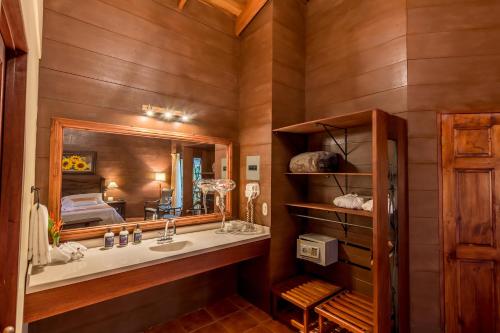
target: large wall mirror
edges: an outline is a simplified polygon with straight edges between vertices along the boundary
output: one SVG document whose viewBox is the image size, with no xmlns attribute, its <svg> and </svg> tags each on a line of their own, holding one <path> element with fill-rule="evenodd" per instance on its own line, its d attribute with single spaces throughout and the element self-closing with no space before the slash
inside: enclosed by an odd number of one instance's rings
<svg viewBox="0 0 500 333">
<path fill-rule="evenodd" d="M 230 141 L 220 138 L 84 121 L 58 118 L 52 120 L 50 151 L 49 210 L 63 220 L 62 240 L 99 237 L 110 227 L 117 231 L 124 225 L 131 229 L 139 222 L 143 230 L 162 228 L 166 218 L 176 218 L 179 225 L 185 225 L 210 222 L 220 219 L 216 205 L 216 193 L 208 193 L 204 202 L 202 193 L 196 184 L 202 179 L 232 178 L 232 145 Z M 231 215 L 231 199 L 229 195 L 226 199 L 227 214 Z"/>
</svg>

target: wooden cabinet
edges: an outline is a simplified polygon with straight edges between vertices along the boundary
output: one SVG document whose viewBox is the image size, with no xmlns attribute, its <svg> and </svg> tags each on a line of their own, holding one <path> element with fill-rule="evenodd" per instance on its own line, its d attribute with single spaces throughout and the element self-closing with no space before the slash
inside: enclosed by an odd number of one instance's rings
<svg viewBox="0 0 500 333">
<path fill-rule="evenodd" d="M 405 120 L 379 110 L 368 110 L 347 115 L 325 118 L 275 129 L 277 145 L 276 154 L 281 160 L 273 161 L 273 165 L 284 166 L 282 171 L 293 190 L 277 192 L 273 196 L 273 201 L 283 202 L 294 221 L 302 224 L 299 232 L 309 232 L 326 233 L 339 239 L 339 262 L 327 267 L 319 267 L 305 263 L 301 264 L 301 273 L 315 274 L 330 282 L 369 297 L 373 302 L 373 316 L 371 326 L 374 332 L 383 333 L 395 331 L 409 332 L 409 285 L 407 174 L 407 129 Z M 340 153 L 344 159 L 338 172 L 303 174 L 291 173 L 285 169 L 291 156 L 304 151 L 304 147 L 307 151 L 332 150 Z M 357 192 L 360 183 L 366 186 L 373 201 L 373 211 L 368 211 L 342 208 L 334 205 L 333 200 L 336 195 Z M 330 191 L 335 188 L 339 194 Z M 344 319 L 351 318 L 347 313 Z"/>
<path fill-rule="evenodd" d="M 444 279 L 445 330 L 450 333 L 469 332 L 500 332 L 500 269 L 500 228 L 497 222 L 500 217 L 500 141 L 500 113 L 494 114 L 447 114 L 442 116 L 442 216 Z"/>
<path fill-rule="evenodd" d="M 107 204 L 115 209 L 121 217 L 125 219 L 126 217 L 126 201 L 124 200 L 114 200 L 112 201 L 106 201 Z"/>
</svg>

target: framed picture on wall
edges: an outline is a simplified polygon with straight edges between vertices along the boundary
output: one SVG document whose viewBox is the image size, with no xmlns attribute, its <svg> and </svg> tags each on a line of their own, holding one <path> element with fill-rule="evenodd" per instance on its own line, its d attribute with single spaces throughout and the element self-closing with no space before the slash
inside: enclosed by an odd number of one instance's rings
<svg viewBox="0 0 500 333">
<path fill-rule="evenodd" d="M 91 175 L 95 174 L 97 153 L 94 151 L 64 151 L 62 155 L 62 170 L 63 174 L 84 174 Z"/>
</svg>

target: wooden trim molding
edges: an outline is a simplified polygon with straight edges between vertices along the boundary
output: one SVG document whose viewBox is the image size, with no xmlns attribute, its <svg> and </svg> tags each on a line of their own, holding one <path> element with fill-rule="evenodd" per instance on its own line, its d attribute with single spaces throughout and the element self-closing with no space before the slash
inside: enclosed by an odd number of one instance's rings
<svg viewBox="0 0 500 333">
<path fill-rule="evenodd" d="M 130 126 L 62 118 L 52 118 L 50 136 L 49 179 L 48 210 L 53 213 L 56 218 L 60 217 L 62 174 L 62 162 L 61 158 L 63 151 L 63 130 L 67 128 L 114 134 L 166 139 L 187 142 L 192 142 L 214 144 L 218 144 L 227 146 L 227 177 L 233 179 L 233 144 L 229 139 L 201 135 L 136 127 Z M 107 228 L 111 227 L 114 232 L 118 232 L 124 224 L 129 231 L 132 231 L 135 225 L 139 223 L 144 231 L 163 228 L 166 222 L 162 220 L 151 222 L 137 222 L 122 224 L 101 226 L 62 231 L 61 236 L 62 241 L 93 238 L 102 236 Z M 178 226 L 182 226 L 214 222 L 220 220 L 220 214 L 214 213 L 205 215 L 181 217 L 177 219 Z M 229 219 L 233 214 L 233 200 L 231 195 L 227 195 L 226 200 L 227 214 Z"/>
<path fill-rule="evenodd" d="M 140 268 L 125 272 L 51 289 L 25 295 L 24 322 L 31 322 L 80 308 L 156 286 L 230 265 L 266 254 L 269 250 L 270 239 L 262 240 L 210 252 L 161 264 Z"/>
</svg>

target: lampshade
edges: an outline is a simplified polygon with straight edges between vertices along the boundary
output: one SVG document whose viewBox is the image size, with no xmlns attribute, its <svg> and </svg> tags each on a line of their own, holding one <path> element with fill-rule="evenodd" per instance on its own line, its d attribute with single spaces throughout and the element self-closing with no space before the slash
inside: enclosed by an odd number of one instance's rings
<svg viewBox="0 0 500 333">
<path fill-rule="evenodd" d="M 166 173 L 164 172 L 155 172 L 155 180 L 158 181 L 166 181 Z"/>
<path fill-rule="evenodd" d="M 110 181 L 107 186 L 108 189 L 114 189 L 119 187 L 117 183 L 114 181 Z"/>
</svg>

